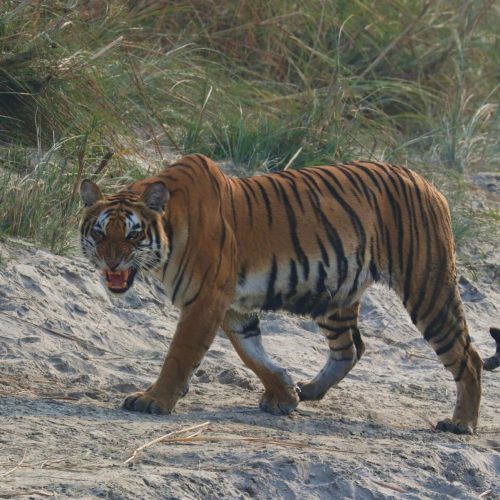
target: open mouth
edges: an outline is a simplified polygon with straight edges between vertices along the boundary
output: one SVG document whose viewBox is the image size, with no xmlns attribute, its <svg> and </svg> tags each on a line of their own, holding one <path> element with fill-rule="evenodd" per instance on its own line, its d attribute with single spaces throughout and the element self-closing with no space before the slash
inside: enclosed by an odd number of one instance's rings
<svg viewBox="0 0 500 500">
<path fill-rule="evenodd" d="M 123 271 L 113 272 L 103 270 L 102 272 L 105 278 L 107 286 L 110 291 L 114 293 L 123 293 L 127 291 L 132 286 L 137 270 L 133 268 L 129 268 Z"/>
</svg>

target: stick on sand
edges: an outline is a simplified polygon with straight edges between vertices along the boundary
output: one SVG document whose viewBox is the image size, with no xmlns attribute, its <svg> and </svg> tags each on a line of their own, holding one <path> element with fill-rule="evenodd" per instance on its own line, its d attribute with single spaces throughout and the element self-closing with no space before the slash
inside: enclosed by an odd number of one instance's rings
<svg viewBox="0 0 500 500">
<path fill-rule="evenodd" d="M 294 448 L 309 448 L 320 449 L 336 452 L 352 454 L 365 454 L 365 452 L 358 452 L 350 450 L 346 450 L 327 448 L 299 441 L 284 440 L 266 437 L 252 437 L 232 435 L 224 435 L 201 436 L 200 434 L 207 429 L 210 422 L 205 423 L 181 429 L 161 436 L 137 448 L 129 458 L 122 463 L 126 464 L 129 463 L 137 457 L 140 451 L 160 442 L 165 443 L 185 443 L 193 444 L 197 442 L 246 442 L 264 445 L 273 445 Z M 197 431 L 187 435 L 183 435 L 191 431 Z"/>
<path fill-rule="evenodd" d="M 21 467 L 25 459 L 26 455 L 26 450 L 25 450 L 22 458 L 18 464 L 4 473 L 0 474 L 0 477 L 4 477 L 13 472 L 20 467 Z"/>
<path fill-rule="evenodd" d="M 135 449 L 132 455 L 126 460 L 122 463 L 127 464 L 134 460 L 141 451 L 154 445 L 160 442 L 167 440 L 172 437 L 192 431 L 197 430 L 201 431 L 206 429 L 210 422 L 208 420 L 207 422 L 168 433 L 153 440 L 148 442 L 141 446 Z M 198 434 L 198 432 L 188 437 L 192 437 Z"/>
</svg>

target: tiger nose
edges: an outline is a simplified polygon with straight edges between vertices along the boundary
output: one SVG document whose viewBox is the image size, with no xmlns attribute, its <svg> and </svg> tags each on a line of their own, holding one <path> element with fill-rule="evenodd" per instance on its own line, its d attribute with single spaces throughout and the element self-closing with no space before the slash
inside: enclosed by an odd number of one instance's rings
<svg viewBox="0 0 500 500">
<path fill-rule="evenodd" d="M 114 270 L 118 267 L 121 262 L 121 257 L 117 257 L 113 258 L 106 257 L 105 259 L 106 263 L 111 271 L 116 271 Z"/>
</svg>

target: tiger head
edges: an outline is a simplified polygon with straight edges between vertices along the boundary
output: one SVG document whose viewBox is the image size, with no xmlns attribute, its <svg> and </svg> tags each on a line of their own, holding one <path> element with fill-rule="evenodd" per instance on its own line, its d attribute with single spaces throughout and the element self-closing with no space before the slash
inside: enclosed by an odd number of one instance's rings
<svg viewBox="0 0 500 500">
<path fill-rule="evenodd" d="M 91 180 L 83 180 L 80 189 L 80 194 L 86 208 L 81 223 L 81 245 L 83 253 L 100 271 L 107 289 L 114 294 L 122 294 L 130 289 L 138 272 L 154 271 L 167 261 L 169 247 L 168 240 L 163 224 L 162 217 L 170 194 L 162 181 L 149 184 L 140 195 L 129 189 L 110 196 L 103 195 L 99 187 Z"/>
</svg>

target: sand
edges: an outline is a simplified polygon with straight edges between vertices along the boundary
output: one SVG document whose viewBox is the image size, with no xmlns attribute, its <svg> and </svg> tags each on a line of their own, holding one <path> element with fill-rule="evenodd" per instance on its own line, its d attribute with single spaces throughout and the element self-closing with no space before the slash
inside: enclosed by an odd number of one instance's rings
<svg viewBox="0 0 500 500">
<path fill-rule="evenodd" d="M 299 498 L 498 498 L 500 487 L 500 374 L 485 372 L 480 427 L 476 436 L 457 436 L 432 430 L 437 420 L 451 415 L 455 399 L 455 383 L 411 323 L 395 295 L 382 287 L 372 288 L 363 300 L 361 325 L 367 351 L 353 371 L 320 402 L 302 403 L 290 417 L 277 417 L 259 411 L 258 401 L 262 388 L 256 376 L 244 366 L 223 334 L 219 335 L 193 379 L 189 394 L 179 402 L 174 415 L 153 416 L 123 411 L 119 405 L 128 392 L 144 388 L 156 378 L 179 315 L 153 283 L 138 282 L 134 293 L 125 301 L 112 301 L 98 282 L 96 272 L 79 257 L 67 258 L 56 256 L 20 241 L 0 242 L 0 498 L 20 496 L 38 498 Z M 270 354 L 298 380 L 314 375 L 324 361 L 328 349 L 315 324 L 308 319 L 273 313 L 262 317 L 264 342 Z M 498 285 L 461 280 L 461 289 L 474 344 L 484 358 L 495 350 L 487 328 L 499 322 L 500 292 Z M 197 441 L 157 443 L 124 464 L 136 448 L 165 434 L 207 422 Z"/>
</svg>

